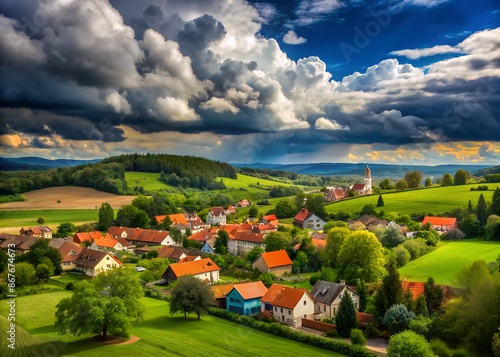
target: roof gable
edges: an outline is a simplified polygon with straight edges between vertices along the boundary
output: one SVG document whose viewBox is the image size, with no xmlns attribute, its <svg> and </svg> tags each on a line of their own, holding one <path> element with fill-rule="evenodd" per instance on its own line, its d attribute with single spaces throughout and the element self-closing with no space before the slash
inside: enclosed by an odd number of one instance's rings
<svg viewBox="0 0 500 357">
<path fill-rule="evenodd" d="M 268 289 L 265 286 L 260 280 L 255 282 L 246 283 L 235 285 L 234 288 L 244 300 L 254 299 L 256 298 L 260 298 L 265 295 Z"/>
<path fill-rule="evenodd" d="M 170 264 L 167 269 L 171 269 L 175 276 L 180 277 L 186 275 L 195 275 L 208 272 L 221 270 L 210 258 L 208 258 L 198 260 L 179 263 Z"/>
<path fill-rule="evenodd" d="M 449 217 L 439 217 L 429 216 L 425 216 L 423 221 L 422 223 L 423 225 L 429 222 L 433 225 L 455 225 L 457 220 L 455 219 L 457 218 Z"/>
<path fill-rule="evenodd" d="M 317 301 L 329 305 L 333 303 L 346 287 L 346 285 L 330 282 L 319 280 L 314 286 L 311 291 L 311 296 Z"/>
<path fill-rule="evenodd" d="M 279 291 L 276 297 L 273 301 L 272 304 L 275 306 L 281 307 L 289 309 L 294 309 L 301 300 L 305 294 L 307 295 L 313 300 L 307 291 L 303 289 L 297 288 L 285 287 Z"/>
<path fill-rule="evenodd" d="M 294 217 L 294 221 L 297 221 L 302 222 L 306 220 L 310 213 L 306 208 L 304 208 Z"/>
<path fill-rule="evenodd" d="M 278 250 L 280 251 L 266 252 L 262 253 L 261 256 L 263 259 L 268 268 L 271 268 L 283 266 L 292 265 L 293 263 L 289 257 L 285 250 Z"/>
</svg>

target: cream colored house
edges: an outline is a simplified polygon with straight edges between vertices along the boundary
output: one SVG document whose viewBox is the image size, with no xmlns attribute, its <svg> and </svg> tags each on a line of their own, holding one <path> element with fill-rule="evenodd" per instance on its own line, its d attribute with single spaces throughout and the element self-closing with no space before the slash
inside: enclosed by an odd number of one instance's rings
<svg viewBox="0 0 500 357">
<path fill-rule="evenodd" d="M 357 311 L 359 307 L 359 295 L 342 281 L 341 284 L 318 280 L 311 291 L 311 296 L 315 299 L 314 317 L 316 320 L 320 320 L 324 318 L 333 318 L 338 311 L 341 299 L 346 291 L 350 296 Z"/>
<path fill-rule="evenodd" d="M 261 300 L 261 304 L 272 304 L 272 316 L 279 321 L 293 327 L 298 327 L 302 326 L 302 318 L 312 319 L 314 312 L 314 300 L 306 290 L 298 288 L 283 287 L 274 295 L 276 295 L 271 303 Z"/>
<path fill-rule="evenodd" d="M 77 259 L 75 260 L 76 270 L 84 272 L 85 275 L 89 276 L 94 277 L 98 274 L 119 267 L 123 264 L 119 260 L 112 255 L 108 253 L 96 250 L 86 248 L 82 248 L 82 250 L 79 255 Z"/>
<path fill-rule="evenodd" d="M 267 252 L 261 254 L 252 264 L 252 269 L 257 269 L 264 273 L 271 273 L 277 276 L 281 276 L 287 273 L 291 273 L 293 263 L 284 249 L 279 251 Z"/>
<path fill-rule="evenodd" d="M 194 276 L 204 282 L 211 285 L 214 283 L 219 281 L 219 273 L 221 269 L 209 258 L 194 260 L 171 264 L 169 266 L 165 272 L 162 277 L 166 282 L 168 284 L 176 280 L 181 276 L 190 275 Z"/>
</svg>

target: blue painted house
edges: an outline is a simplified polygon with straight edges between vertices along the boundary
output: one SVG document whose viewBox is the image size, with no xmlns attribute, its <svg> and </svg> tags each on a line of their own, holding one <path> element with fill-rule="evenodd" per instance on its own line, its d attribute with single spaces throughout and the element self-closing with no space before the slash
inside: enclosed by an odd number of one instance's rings
<svg viewBox="0 0 500 357">
<path fill-rule="evenodd" d="M 268 290 L 260 280 L 256 282 L 238 284 L 227 294 L 226 301 L 227 308 L 229 311 L 243 315 L 251 315 L 260 312 L 261 308 L 261 304 L 260 300 Z"/>
<path fill-rule="evenodd" d="M 206 241 L 204 241 L 202 246 L 201 251 L 207 253 L 212 254 L 216 253 L 215 252 L 212 246 Z"/>
</svg>

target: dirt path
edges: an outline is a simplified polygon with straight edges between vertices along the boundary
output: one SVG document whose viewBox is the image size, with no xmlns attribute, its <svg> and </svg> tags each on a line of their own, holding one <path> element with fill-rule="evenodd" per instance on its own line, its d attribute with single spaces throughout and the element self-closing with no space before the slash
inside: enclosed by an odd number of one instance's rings
<svg viewBox="0 0 500 357">
<path fill-rule="evenodd" d="M 122 343 L 118 343 L 118 345 L 125 345 L 134 343 L 140 340 L 141 339 L 137 336 L 130 336 L 129 340 L 121 342 Z"/>
<path fill-rule="evenodd" d="M 62 187 L 55 187 L 26 192 L 22 194 L 27 198 L 27 201 L 19 202 L 11 202 L 0 204 L 0 211 L 13 210 L 30 210 L 53 209 L 98 209 L 103 202 L 108 202 L 113 208 L 117 209 L 126 204 L 130 204 L 136 196 L 123 196 L 99 191 L 90 188 L 71 186 L 64 186 Z"/>
</svg>

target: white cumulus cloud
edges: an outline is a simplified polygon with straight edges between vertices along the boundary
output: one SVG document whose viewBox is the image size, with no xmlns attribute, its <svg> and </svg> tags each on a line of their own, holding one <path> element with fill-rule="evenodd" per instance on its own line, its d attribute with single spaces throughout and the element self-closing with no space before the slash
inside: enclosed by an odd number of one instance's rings
<svg viewBox="0 0 500 357">
<path fill-rule="evenodd" d="M 349 126 L 343 126 L 334 120 L 332 120 L 322 117 L 321 117 L 316 120 L 315 124 L 315 128 L 318 130 L 331 130 L 329 131 L 338 130 L 343 130 L 348 131 L 350 130 Z"/>
<path fill-rule="evenodd" d="M 302 44 L 308 41 L 304 38 L 297 35 L 293 30 L 289 30 L 284 36 L 283 38 L 283 42 L 290 45 L 295 45 Z"/>
</svg>

